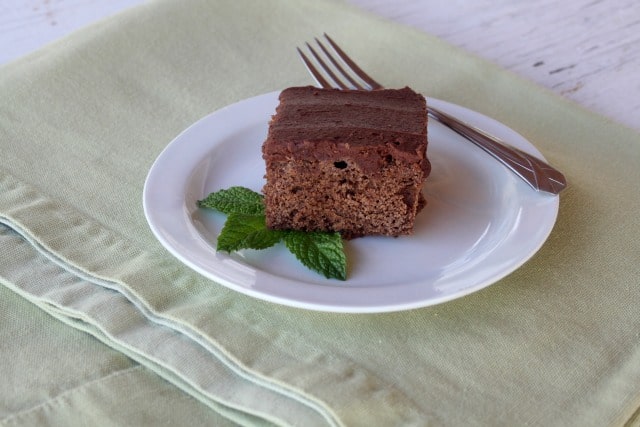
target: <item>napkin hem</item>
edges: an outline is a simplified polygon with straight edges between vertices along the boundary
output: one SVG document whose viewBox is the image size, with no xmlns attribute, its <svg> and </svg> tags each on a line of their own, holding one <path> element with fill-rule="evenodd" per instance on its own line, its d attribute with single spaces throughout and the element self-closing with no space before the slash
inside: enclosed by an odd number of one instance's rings
<svg viewBox="0 0 640 427">
<path fill-rule="evenodd" d="M 326 424 L 334 426 L 342 425 L 336 414 L 322 401 L 306 392 L 252 370 L 245 366 L 231 354 L 209 337 L 202 334 L 179 319 L 164 317 L 150 306 L 141 297 L 118 281 L 106 278 L 103 274 L 97 275 L 81 267 L 75 262 L 65 259 L 63 254 L 44 242 L 61 242 L 68 231 L 75 229 L 86 235 L 100 235 L 97 240 L 101 242 L 91 251 L 74 249 L 74 253 L 97 253 L 102 243 L 113 255 L 114 249 L 131 254 L 132 247 L 123 247 L 125 239 L 114 238 L 108 230 L 77 214 L 72 210 L 53 202 L 28 185 L 20 182 L 8 174 L 0 175 L 0 222 L 17 234 L 38 253 L 79 280 L 83 280 L 101 290 L 105 290 L 121 295 L 123 299 L 135 306 L 142 316 L 159 327 L 166 328 L 187 338 L 214 356 L 215 360 L 239 378 L 268 393 L 274 393 L 282 399 L 293 401 L 305 408 L 303 419 L 310 419 L 315 417 L 306 412 L 310 410 L 325 420 Z M 19 293 L 51 314 L 58 313 L 55 317 L 82 318 L 84 322 L 96 322 L 78 311 L 74 313 L 70 308 L 73 302 L 71 293 L 56 305 L 38 300 L 42 297 L 21 289 Z M 113 348 L 122 351 L 123 344 L 103 331 L 94 335 Z M 125 353 L 130 357 L 158 372 L 158 365 L 143 354 L 134 355 Z M 147 258 L 148 254 L 138 253 L 125 258 L 136 264 L 158 263 L 152 259 L 141 260 L 140 257 Z M 39 230 L 40 238 L 36 238 L 29 225 L 33 227 L 45 226 L 46 230 Z M 278 424 L 269 414 L 258 411 L 256 415 Z M 46 224 L 51 222 L 51 217 L 61 220 L 55 227 L 46 228 Z M 179 366 L 174 378 L 168 377 L 166 372 L 162 376 L 174 383 L 180 375 Z M 98 260 L 93 260 L 93 264 L 99 265 L 106 260 L 104 252 Z M 192 395 L 200 400 L 204 399 L 192 390 Z M 48 220 L 43 218 L 33 218 L 34 215 L 48 216 Z M 242 409 L 251 412 L 256 411 L 248 406 Z M 31 216 L 26 224 L 22 216 Z M 18 288 L 14 283 L 12 289 L 18 293 Z M 208 399 L 217 397 L 209 392 Z M 89 245 L 91 238 L 84 242 Z M 160 263 L 156 268 L 163 268 Z M 228 407 L 234 406 L 227 402 Z"/>
</svg>

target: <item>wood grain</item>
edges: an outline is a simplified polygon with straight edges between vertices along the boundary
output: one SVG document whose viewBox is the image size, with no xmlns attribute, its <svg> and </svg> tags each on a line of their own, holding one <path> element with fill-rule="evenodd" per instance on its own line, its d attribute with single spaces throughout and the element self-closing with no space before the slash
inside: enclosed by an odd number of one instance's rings
<svg viewBox="0 0 640 427">
<path fill-rule="evenodd" d="M 540 0 L 533 2 L 518 0 L 348 0 L 353 4 L 380 16 L 414 27 L 437 36 L 537 83 L 590 109 L 636 129 L 640 130 L 640 6 L 636 0 L 569 0 L 562 2 L 555 0 Z M 0 65 L 36 49 L 83 26 L 142 2 L 142 0 L 0 0 Z"/>
<path fill-rule="evenodd" d="M 393 2 L 386 0 L 350 0 L 362 8 L 437 36 L 508 69 L 582 105 L 622 123 L 640 130 L 640 3 L 634 0 L 589 1 L 585 0 L 566 1 L 544 0 L 529 2 L 514 0 L 398 0 Z"/>
</svg>

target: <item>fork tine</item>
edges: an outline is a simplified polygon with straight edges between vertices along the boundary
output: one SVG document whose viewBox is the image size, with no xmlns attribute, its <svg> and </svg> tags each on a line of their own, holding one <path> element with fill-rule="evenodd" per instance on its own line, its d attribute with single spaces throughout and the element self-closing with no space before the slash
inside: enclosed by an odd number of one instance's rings
<svg viewBox="0 0 640 427">
<path fill-rule="evenodd" d="M 347 73 L 341 65 L 327 49 L 321 41 L 316 38 L 315 39 L 316 42 L 321 49 L 325 55 L 333 65 L 350 84 L 357 90 L 365 90 L 363 86 L 361 85 Z"/>
<path fill-rule="evenodd" d="M 328 89 L 332 87 L 328 82 L 318 71 L 312 63 L 302 51 L 298 48 L 296 48 L 298 53 L 310 74 L 312 75 L 317 84 L 324 88 Z"/>
<path fill-rule="evenodd" d="M 381 85 L 373 79 L 360 68 L 326 33 L 323 33 L 324 36 L 327 40 L 336 53 L 350 68 L 355 74 L 370 86 L 370 90 L 381 89 L 383 85 Z"/>
<path fill-rule="evenodd" d="M 308 43 L 305 44 L 315 63 L 297 47 L 297 50 L 299 55 L 308 71 L 313 77 L 317 84 L 324 88 L 331 88 L 365 90 L 371 90 L 383 88 L 382 86 L 365 73 L 325 32 L 324 36 L 331 47 L 333 55 L 318 38 L 314 38 L 325 57 L 329 60 L 332 66 L 328 65 L 318 52 Z M 340 73 L 342 77 L 348 81 L 349 85 L 345 84 L 336 74 L 334 70 Z M 355 79 L 358 78 L 364 83 L 364 86 Z M 336 59 L 337 56 L 340 59 L 342 64 Z M 347 66 L 348 72 L 342 67 Z M 355 78 L 350 74 L 355 74 Z"/>
<path fill-rule="evenodd" d="M 335 74 L 312 47 L 309 43 L 306 43 L 306 46 L 320 66 L 339 89 L 348 89 L 348 86 L 343 83 Z"/>
</svg>

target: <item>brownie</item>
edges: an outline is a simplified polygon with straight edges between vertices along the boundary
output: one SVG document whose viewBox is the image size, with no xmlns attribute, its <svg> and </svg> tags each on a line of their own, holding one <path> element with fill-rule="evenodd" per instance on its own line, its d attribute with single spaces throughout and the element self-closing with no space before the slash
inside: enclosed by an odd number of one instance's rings
<svg viewBox="0 0 640 427">
<path fill-rule="evenodd" d="M 321 89 L 309 86 L 288 88 L 281 92 L 275 114 L 270 121 L 268 135 L 262 147 L 263 157 L 266 164 L 266 182 L 264 189 L 267 226 L 274 229 L 293 229 L 309 231 L 338 231 L 346 239 L 368 235 L 400 236 L 412 233 L 416 215 L 425 203 L 421 190 L 430 170 L 430 163 L 427 157 L 427 115 L 425 98 L 409 88 L 368 91 Z"/>
</svg>

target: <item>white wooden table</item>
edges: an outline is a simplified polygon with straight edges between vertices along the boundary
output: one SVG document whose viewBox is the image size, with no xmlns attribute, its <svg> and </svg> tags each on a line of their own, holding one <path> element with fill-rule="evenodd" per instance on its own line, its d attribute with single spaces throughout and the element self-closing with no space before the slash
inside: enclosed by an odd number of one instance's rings
<svg viewBox="0 0 640 427">
<path fill-rule="evenodd" d="M 349 0 L 350 2 L 374 13 L 436 35 L 452 43 L 502 66 L 590 109 L 636 129 L 640 130 L 640 3 L 636 0 L 611 0 L 603 1 L 581 0 L 540 0 L 534 1 L 512 0 Z M 0 0 L 0 66 L 96 20 L 142 2 L 142 0 Z"/>
</svg>

